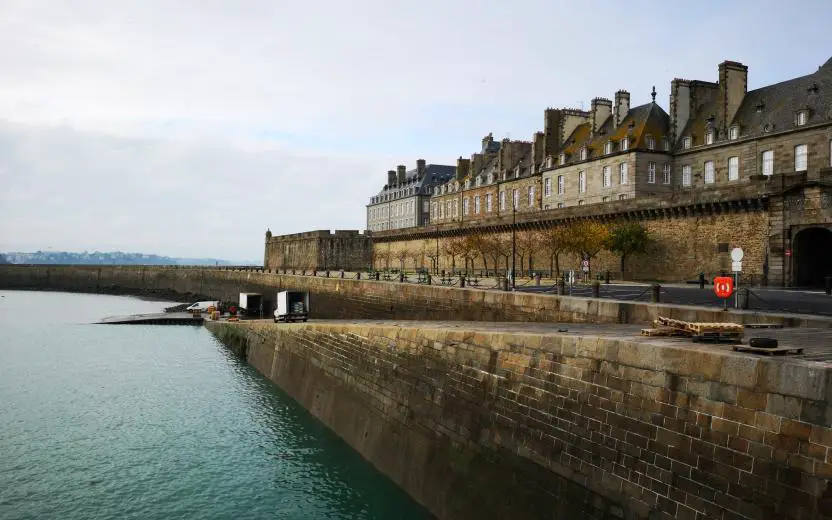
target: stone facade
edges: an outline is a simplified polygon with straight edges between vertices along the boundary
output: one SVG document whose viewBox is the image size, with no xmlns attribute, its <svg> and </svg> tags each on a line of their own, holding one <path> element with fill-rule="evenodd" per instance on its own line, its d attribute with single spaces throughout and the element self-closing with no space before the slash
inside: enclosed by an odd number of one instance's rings
<svg viewBox="0 0 832 520">
<path fill-rule="evenodd" d="M 269 231 L 266 235 L 264 265 L 265 269 L 355 270 L 363 270 L 372 264 L 372 240 L 370 235 L 353 230 L 337 230 L 333 232 L 326 230 L 307 232 L 273 237 Z"/>
</svg>

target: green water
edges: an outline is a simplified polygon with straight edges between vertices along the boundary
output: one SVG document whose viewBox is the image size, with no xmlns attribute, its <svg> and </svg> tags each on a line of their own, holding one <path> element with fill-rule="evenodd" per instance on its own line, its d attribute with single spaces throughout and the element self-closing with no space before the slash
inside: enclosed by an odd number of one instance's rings
<svg viewBox="0 0 832 520">
<path fill-rule="evenodd" d="M 202 327 L 90 325 L 102 316 L 161 311 L 165 304 L 121 297 L 59 293 L 0 291 L 0 519 L 427 519 L 431 516 L 280 390 L 231 354 Z"/>
</svg>

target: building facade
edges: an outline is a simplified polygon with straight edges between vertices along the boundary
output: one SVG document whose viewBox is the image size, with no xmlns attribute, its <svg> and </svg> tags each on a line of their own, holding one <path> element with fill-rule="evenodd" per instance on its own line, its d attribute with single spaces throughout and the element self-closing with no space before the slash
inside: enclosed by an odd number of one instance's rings
<svg viewBox="0 0 832 520">
<path fill-rule="evenodd" d="M 422 159 L 418 159 L 416 169 L 408 171 L 404 165 L 399 165 L 396 170 L 388 171 L 387 183 L 378 194 L 372 197 L 366 208 L 366 229 L 370 231 L 383 231 L 424 225 L 428 223 L 430 218 L 429 200 L 435 189 L 453 178 L 455 170 L 454 166 L 428 164 Z"/>
</svg>

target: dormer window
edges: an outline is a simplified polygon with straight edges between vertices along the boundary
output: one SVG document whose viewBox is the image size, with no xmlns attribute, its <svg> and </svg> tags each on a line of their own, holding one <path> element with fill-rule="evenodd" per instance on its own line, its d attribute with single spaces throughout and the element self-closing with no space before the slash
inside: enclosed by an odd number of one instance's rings
<svg viewBox="0 0 832 520">
<path fill-rule="evenodd" d="M 553 165 L 553 159 L 551 156 L 547 156 L 546 161 L 546 168 L 551 168 Z"/>
<path fill-rule="evenodd" d="M 729 138 L 730 140 L 734 140 L 738 139 L 739 135 L 739 126 L 731 126 L 729 130 Z"/>
<path fill-rule="evenodd" d="M 664 151 L 668 151 L 670 150 L 670 146 L 669 141 L 667 137 L 663 137 L 662 140 L 662 147 Z"/>
<path fill-rule="evenodd" d="M 613 153 L 612 152 L 613 145 L 611 141 L 607 141 L 604 146 L 604 153 L 607 154 Z"/>
<path fill-rule="evenodd" d="M 582 147 L 580 150 L 580 160 L 583 161 L 587 159 L 587 149 L 586 147 Z"/>
<path fill-rule="evenodd" d="M 646 139 L 646 142 L 648 150 L 654 150 L 655 148 L 655 139 L 652 135 L 648 135 Z"/>
<path fill-rule="evenodd" d="M 708 131 L 705 135 L 705 145 L 709 145 L 713 144 L 714 140 L 714 132 L 712 131 Z"/>
<path fill-rule="evenodd" d="M 628 150 L 629 146 L 629 139 L 630 138 L 626 137 L 620 141 L 620 151 L 624 151 Z"/>
<path fill-rule="evenodd" d="M 801 110 L 797 112 L 796 120 L 796 124 L 797 126 L 801 126 L 805 125 L 808 121 L 808 110 Z"/>
<path fill-rule="evenodd" d="M 691 137 L 684 137 L 683 140 L 683 149 L 690 149 L 691 147 L 692 141 Z"/>
<path fill-rule="evenodd" d="M 565 153 L 561 153 L 559 157 L 559 164 L 561 165 L 565 165 L 566 163 L 566 155 Z"/>
</svg>

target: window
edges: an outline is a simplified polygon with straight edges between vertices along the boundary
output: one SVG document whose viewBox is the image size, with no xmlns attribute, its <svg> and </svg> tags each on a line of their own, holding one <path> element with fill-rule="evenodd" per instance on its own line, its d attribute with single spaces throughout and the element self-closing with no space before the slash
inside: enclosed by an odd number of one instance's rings
<svg viewBox="0 0 832 520">
<path fill-rule="evenodd" d="M 610 167 L 608 166 L 604 166 L 602 172 L 602 187 L 609 187 L 611 184 L 611 178 Z"/>
<path fill-rule="evenodd" d="M 802 126 L 806 124 L 808 120 L 808 111 L 806 110 L 802 110 L 797 112 L 796 123 L 797 126 Z"/>
<path fill-rule="evenodd" d="M 669 141 L 667 137 L 663 137 L 662 140 L 662 147 L 664 151 L 668 151 L 670 150 L 670 146 Z"/>
<path fill-rule="evenodd" d="M 587 159 L 587 151 L 586 147 L 582 147 L 580 150 L 580 160 L 583 161 Z"/>
<path fill-rule="evenodd" d="M 765 176 L 769 176 L 773 175 L 774 171 L 774 159 L 773 150 L 767 150 L 762 153 L 762 174 Z"/>
<path fill-rule="evenodd" d="M 602 197 L 602 202 L 604 202 L 605 203 L 610 201 L 610 197 L 609 196 L 606 196 Z"/>
<path fill-rule="evenodd" d="M 559 156 L 559 163 L 560 165 L 564 165 L 566 162 L 566 155 L 565 153 L 561 153 Z"/>
<path fill-rule="evenodd" d="M 648 150 L 654 150 L 655 148 L 655 139 L 652 135 L 648 135 L 646 141 Z"/>
<path fill-rule="evenodd" d="M 469 213 L 469 199 L 470 198 L 466 197 L 463 200 L 463 215 L 468 215 Z"/>
<path fill-rule="evenodd" d="M 560 196 L 564 194 L 564 177 L 563 175 L 559 175 L 557 179 L 557 192 Z"/>
<path fill-rule="evenodd" d="M 578 189 L 579 193 L 584 193 L 586 190 L 586 176 L 584 171 L 580 171 L 578 175 L 578 185 L 579 183 Z"/>
<path fill-rule="evenodd" d="M 795 153 L 795 171 L 803 171 L 807 170 L 807 145 L 801 144 L 794 147 Z"/>
<path fill-rule="evenodd" d="M 491 212 L 492 210 L 492 194 L 488 193 L 485 200 L 486 202 L 486 212 Z"/>
<path fill-rule="evenodd" d="M 708 145 L 713 144 L 714 140 L 714 135 L 713 131 L 710 131 L 706 133 L 705 138 L 705 144 Z"/>
<path fill-rule="evenodd" d="M 663 167 L 663 184 L 667 185 L 671 184 L 671 168 L 670 164 L 664 164 Z"/>
<path fill-rule="evenodd" d="M 656 182 L 656 163 L 654 162 L 649 162 L 648 165 L 648 175 L 647 182 L 653 184 Z"/>
<path fill-rule="evenodd" d="M 436 203 L 432 203 L 431 206 L 431 210 L 430 212 L 433 218 L 437 218 L 438 216 L 437 204 Z"/>
<path fill-rule="evenodd" d="M 619 183 L 623 185 L 628 183 L 628 163 L 619 163 Z"/>
<path fill-rule="evenodd" d="M 551 168 L 553 165 L 553 158 L 550 156 L 549 155 L 546 159 L 546 168 Z"/>
<path fill-rule="evenodd" d="M 627 194 L 621 194 L 620 196 L 619 194 L 618 200 L 625 200 L 629 197 L 628 196 Z"/>
<path fill-rule="evenodd" d="M 691 165 L 684 165 L 682 168 L 682 186 L 691 186 Z"/>
<path fill-rule="evenodd" d="M 578 206 L 583 206 L 584 204 L 584 200 L 579 200 L 578 202 Z"/>
<path fill-rule="evenodd" d="M 528 189 L 528 203 L 529 207 L 534 207 L 535 191 L 535 190 L 534 186 L 529 186 Z"/>
<path fill-rule="evenodd" d="M 683 140 L 683 149 L 690 149 L 691 147 L 692 142 L 691 137 L 684 137 Z"/>
<path fill-rule="evenodd" d="M 609 154 L 612 153 L 612 148 L 613 146 L 611 141 L 607 141 L 604 146 L 604 152 L 605 154 Z"/>
<path fill-rule="evenodd" d="M 552 178 L 548 177 L 544 180 L 544 195 L 546 196 L 550 196 L 551 194 L 551 179 Z"/>
<path fill-rule="evenodd" d="M 730 140 L 734 140 L 738 139 L 739 135 L 739 127 L 737 126 L 732 126 L 729 131 L 729 138 Z"/>
<path fill-rule="evenodd" d="M 499 210 L 504 212 L 505 208 L 505 191 L 500 191 L 498 196 L 499 202 Z"/>
<path fill-rule="evenodd" d="M 455 200 L 453 202 L 453 217 L 458 217 L 458 202 L 459 201 Z"/>
<path fill-rule="evenodd" d="M 728 180 L 730 181 L 739 180 L 739 157 L 735 156 L 733 157 L 729 157 L 728 162 Z"/>
<path fill-rule="evenodd" d="M 427 201 L 426 200 L 423 204 L 423 212 L 429 212 L 429 202 Z"/>
<path fill-rule="evenodd" d="M 474 213 L 479 215 L 480 211 L 480 196 L 478 195 L 474 197 Z"/>
<path fill-rule="evenodd" d="M 705 184 L 711 184 L 715 182 L 714 165 L 713 161 L 706 161 L 704 164 L 704 180 Z"/>
<path fill-rule="evenodd" d="M 513 208 L 519 208 L 519 192 L 517 189 L 513 189 L 512 192 L 512 196 Z"/>
<path fill-rule="evenodd" d="M 624 151 L 628 150 L 629 146 L 629 139 L 630 138 L 626 137 L 620 141 L 620 151 Z"/>
<path fill-rule="evenodd" d="M 560 202 L 561 203 L 557 203 L 557 208 L 560 209 L 561 209 L 565 207 L 564 203 Z"/>
</svg>

